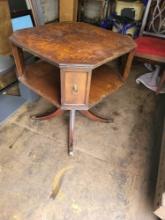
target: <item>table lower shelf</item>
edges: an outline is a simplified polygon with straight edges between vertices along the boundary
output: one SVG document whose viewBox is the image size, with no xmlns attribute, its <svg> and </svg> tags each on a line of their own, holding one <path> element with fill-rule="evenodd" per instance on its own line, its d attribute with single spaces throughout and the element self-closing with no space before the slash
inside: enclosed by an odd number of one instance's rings
<svg viewBox="0 0 165 220">
<path fill-rule="evenodd" d="M 20 82 L 21 81 L 30 88 L 37 93 L 49 101 L 57 107 L 59 108 L 61 105 L 61 98 L 60 93 L 61 95 L 60 82 L 60 70 L 56 67 L 50 64 L 43 61 L 39 61 L 41 62 L 34 63 L 30 65 L 26 66 L 26 74 L 23 76 L 19 77 Z M 106 65 L 102 65 L 102 66 L 95 69 L 92 74 L 91 85 L 89 99 L 89 108 L 100 102 L 103 98 L 115 91 L 120 87 L 122 86 L 123 82 L 118 72 Z"/>
</svg>

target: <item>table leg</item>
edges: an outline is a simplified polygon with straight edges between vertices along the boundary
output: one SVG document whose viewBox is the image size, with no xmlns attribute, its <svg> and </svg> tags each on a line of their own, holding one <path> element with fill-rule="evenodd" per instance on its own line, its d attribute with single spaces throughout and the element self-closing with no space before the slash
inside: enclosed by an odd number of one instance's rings
<svg viewBox="0 0 165 220">
<path fill-rule="evenodd" d="M 113 119 L 111 118 L 108 119 L 101 116 L 96 115 L 96 114 L 86 110 L 80 110 L 80 113 L 91 120 L 96 121 L 107 123 L 113 122 Z"/>
<path fill-rule="evenodd" d="M 69 126 L 69 142 L 68 151 L 69 155 L 73 156 L 73 151 L 74 137 L 74 130 L 75 120 L 75 116 L 76 110 L 70 110 Z"/>
<path fill-rule="evenodd" d="M 52 112 L 44 113 L 45 114 L 33 115 L 32 114 L 31 119 L 40 120 L 48 120 L 54 118 L 54 117 L 62 115 L 64 112 L 62 109 L 58 108 L 58 109 Z"/>
</svg>

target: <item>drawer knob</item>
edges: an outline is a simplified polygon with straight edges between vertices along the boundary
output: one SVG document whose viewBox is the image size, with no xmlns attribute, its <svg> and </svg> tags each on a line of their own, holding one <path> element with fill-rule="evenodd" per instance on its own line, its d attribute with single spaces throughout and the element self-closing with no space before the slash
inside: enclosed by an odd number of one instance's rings
<svg viewBox="0 0 165 220">
<path fill-rule="evenodd" d="M 74 93 L 78 93 L 78 85 L 77 84 L 73 84 L 72 89 L 73 94 Z"/>
</svg>

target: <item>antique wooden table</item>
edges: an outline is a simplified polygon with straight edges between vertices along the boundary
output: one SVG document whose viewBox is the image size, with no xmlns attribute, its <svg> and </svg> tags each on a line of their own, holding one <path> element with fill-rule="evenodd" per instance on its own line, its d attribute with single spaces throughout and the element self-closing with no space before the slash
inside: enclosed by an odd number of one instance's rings
<svg viewBox="0 0 165 220">
<path fill-rule="evenodd" d="M 84 23 L 60 23 L 50 24 L 34 28 L 17 31 L 10 37 L 12 44 L 13 53 L 15 60 L 19 80 L 56 106 L 57 110 L 51 114 L 36 116 L 35 119 L 48 119 L 61 114 L 66 110 L 70 110 L 69 137 L 69 155 L 73 154 L 73 136 L 76 109 L 78 110 L 90 119 L 105 122 L 110 122 L 111 120 L 96 115 L 88 110 L 99 102 L 108 95 L 119 88 L 127 77 L 130 70 L 134 52 L 135 44 L 133 40 L 127 36 L 123 36 L 119 34 Z M 124 66 L 122 76 L 115 70 L 104 64 L 125 54 L 127 54 L 127 58 Z M 30 65 L 24 65 L 23 54 L 23 49 L 31 53 L 40 58 L 39 61 Z"/>
</svg>

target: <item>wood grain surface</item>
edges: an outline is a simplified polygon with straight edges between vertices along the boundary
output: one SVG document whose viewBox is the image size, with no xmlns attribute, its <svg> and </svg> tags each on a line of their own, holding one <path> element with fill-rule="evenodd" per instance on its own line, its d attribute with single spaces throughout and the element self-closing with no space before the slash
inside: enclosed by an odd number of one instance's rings
<svg viewBox="0 0 165 220">
<path fill-rule="evenodd" d="M 11 34 L 12 32 L 12 28 L 10 15 L 8 1 L 6 0 L 0 0 L 0 54 L 2 55 L 6 55 L 11 54 L 11 49 L 10 44 L 8 38 Z"/>
<path fill-rule="evenodd" d="M 19 76 L 19 80 L 21 81 L 30 88 L 49 101 L 57 107 L 61 107 L 60 81 L 60 70 L 56 67 L 44 61 L 26 66 L 26 74 Z M 107 65 L 102 66 L 97 68 L 93 71 L 91 82 L 91 87 L 89 93 L 89 103 L 85 103 L 85 104 L 89 104 L 88 107 L 89 108 L 98 103 L 105 97 L 118 89 L 124 84 L 121 78 L 119 73 L 118 73 L 112 69 Z M 75 104 L 75 99 L 72 100 L 71 94 L 67 92 L 67 98 L 69 95 L 69 99 L 71 106 Z M 84 99 L 81 99 L 82 95 L 78 96 L 78 104 L 84 104 L 84 103 Z M 69 92 L 72 87 L 72 82 L 67 84 Z M 85 83 L 79 87 L 85 86 Z M 82 75 L 80 72 L 80 78 Z M 86 73 L 85 75 L 82 77 L 86 77 Z M 81 81 L 78 82 L 81 84 Z"/>
<path fill-rule="evenodd" d="M 28 50 L 30 52 L 54 64 L 58 66 L 67 65 L 89 65 L 91 69 L 99 66 L 120 56 L 129 52 L 136 47 L 135 41 L 128 36 L 124 36 L 120 34 L 91 25 L 84 23 L 79 22 L 75 23 L 55 23 L 24 30 L 17 31 L 13 33 L 10 39 L 13 43 Z"/>
</svg>

